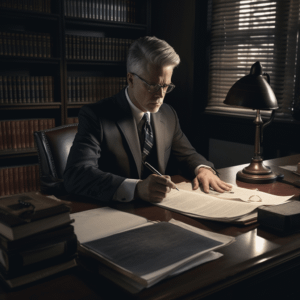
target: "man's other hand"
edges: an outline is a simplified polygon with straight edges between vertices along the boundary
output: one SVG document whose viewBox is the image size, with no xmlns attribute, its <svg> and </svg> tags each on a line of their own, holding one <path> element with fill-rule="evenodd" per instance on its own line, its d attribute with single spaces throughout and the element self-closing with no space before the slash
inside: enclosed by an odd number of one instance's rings
<svg viewBox="0 0 300 300">
<path fill-rule="evenodd" d="M 135 199 L 140 199 L 151 202 L 156 203 L 158 203 L 162 201 L 172 189 L 176 188 L 176 185 L 171 181 L 170 176 L 164 175 L 165 176 L 161 176 L 154 174 L 152 174 L 144 180 L 139 181 L 136 186 L 135 193 Z"/>
<path fill-rule="evenodd" d="M 205 193 L 209 193 L 210 186 L 213 190 L 222 193 L 226 191 L 230 191 L 232 187 L 232 186 L 227 183 L 223 181 L 210 170 L 206 168 L 199 168 L 197 176 L 193 179 L 192 183 L 193 187 L 194 190 L 198 189 L 200 184 L 202 184 L 203 190 Z"/>
</svg>

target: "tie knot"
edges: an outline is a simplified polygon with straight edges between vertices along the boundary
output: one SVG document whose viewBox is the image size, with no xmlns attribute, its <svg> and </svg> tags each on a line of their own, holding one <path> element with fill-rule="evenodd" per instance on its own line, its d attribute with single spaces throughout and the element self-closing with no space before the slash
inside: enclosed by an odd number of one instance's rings
<svg viewBox="0 0 300 300">
<path fill-rule="evenodd" d="M 143 117 L 148 124 L 150 123 L 150 121 L 148 113 L 145 113 Z"/>
</svg>

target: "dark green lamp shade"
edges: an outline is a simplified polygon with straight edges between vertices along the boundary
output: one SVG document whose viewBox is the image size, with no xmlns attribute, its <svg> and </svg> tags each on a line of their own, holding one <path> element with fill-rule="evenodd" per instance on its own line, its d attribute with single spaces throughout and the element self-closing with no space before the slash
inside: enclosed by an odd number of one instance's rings
<svg viewBox="0 0 300 300">
<path fill-rule="evenodd" d="M 262 75 L 262 67 L 260 62 L 256 62 L 251 66 L 250 74 L 243 77 L 234 84 L 229 91 L 224 102 L 226 105 L 262 110 L 273 110 L 278 109 L 278 105 L 277 100 L 273 91 L 269 84 L 266 80 Z"/>
</svg>

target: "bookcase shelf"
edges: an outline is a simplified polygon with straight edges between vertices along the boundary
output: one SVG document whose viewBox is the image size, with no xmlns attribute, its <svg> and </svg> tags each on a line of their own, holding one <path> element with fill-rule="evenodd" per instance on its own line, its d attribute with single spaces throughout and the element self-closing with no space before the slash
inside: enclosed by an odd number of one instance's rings
<svg viewBox="0 0 300 300">
<path fill-rule="evenodd" d="M 139 31 L 141 30 L 143 31 L 147 29 L 147 24 L 139 24 L 122 22 L 112 21 L 106 21 L 89 19 L 77 18 L 66 17 L 65 20 L 65 24 L 68 26 L 87 26 L 100 27 L 101 29 L 108 28 L 112 28 L 124 30 L 135 30 Z"/>
<path fill-rule="evenodd" d="M 14 19 L 25 19 L 30 18 L 37 21 L 43 21 L 43 22 L 47 21 L 51 21 L 56 22 L 59 20 L 60 16 L 59 14 L 47 13 L 31 11 L 22 11 L 15 9 L 7 9 L 1 8 L 0 17 L 4 17 Z"/>
<path fill-rule="evenodd" d="M 1 55 L 0 58 L 0 63 L 7 64 L 7 63 L 12 64 L 49 64 L 58 65 L 60 62 L 60 58 L 54 58 L 26 57 L 19 56 L 5 55 Z"/>
<path fill-rule="evenodd" d="M 25 141 L 20 132 L 24 121 L 27 125 L 27 136 L 35 131 L 71 123 L 78 123 L 78 111 L 84 104 L 92 103 L 116 93 L 126 85 L 126 61 L 127 50 L 132 40 L 151 34 L 151 0 L 112 1 L 88 0 L 52 0 L 34 1 L 28 0 L 16 1 L 0 0 L 0 164 L 0 190 L 4 182 L 1 174 L 6 174 L 6 168 L 10 174 L 18 168 L 28 169 L 28 164 L 32 164 L 34 168 L 38 168 L 37 150 L 33 146 L 32 136 Z M 106 11 L 100 9 L 100 5 L 106 2 Z M 114 46 L 113 50 L 107 50 L 111 42 Z M 23 145 L 18 144 L 18 140 L 22 141 Z"/>
<path fill-rule="evenodd" d="M 27 109 L 25 110 L 40 109 L 60 109 L 62 105 L 62 103 L 54 102 L 52 103 L 29 103 L 17 104 L 19 103 L 11 104 L 0 104 L 1 108 L 1 110 L 22 110 Z"/>
<path fill-rule="evenodd" d="M 16 149 L 4 150 L 0 150 L 0 159 L 4 159 L 20 157 L 32 156 L 36 156 L 37 154 L 37 149 L 35 148 L 31 148 L 27 149 Z"/>
</svg>

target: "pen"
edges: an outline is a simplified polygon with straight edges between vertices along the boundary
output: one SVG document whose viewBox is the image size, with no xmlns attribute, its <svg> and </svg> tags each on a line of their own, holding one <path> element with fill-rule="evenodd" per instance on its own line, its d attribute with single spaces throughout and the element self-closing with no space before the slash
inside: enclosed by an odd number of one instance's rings
<svg viewBox="0 0 300 300">
<path fill-rule="evenodd" d="M 143 164 L 150 170 L 154 173 L 160 176 L 164 176 L 152 166 L 148 163 L 146 162 Z M 179 192 L 179 190 L 176 186 L 176 190 L 178 190 Z"/>
</svg>

